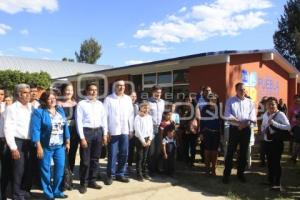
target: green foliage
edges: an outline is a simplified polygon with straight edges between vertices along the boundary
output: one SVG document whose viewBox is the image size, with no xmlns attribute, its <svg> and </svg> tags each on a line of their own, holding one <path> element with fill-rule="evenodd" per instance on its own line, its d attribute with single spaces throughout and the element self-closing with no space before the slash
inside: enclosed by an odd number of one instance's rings
<svg viewBox="0 0 300 200">
<path fill-rule="evenodd" d="M 75 53 L 75 57 L 76 55 L 77 62 L 93 64 L 97 63 L 96 62 L 100 57 L 102 55 L 101 50 L 102 47 L 101 46 L 94 38 L 90 38 L 90 39 L 83 41 L 83 43 L 81 45 L 79 55 L 76 51 Z"/>
<path fill-rule="evenodd" d="M 51 81 L 50 75 L 46 72 L 37 72 L 33 73 L 25 72 L 25 73 L 20 71 L 14 70 L 6 70 L 4 71 L 0 71 L 0 87 L 2 87 L 8 90 L 13 91 L 14 88 L 16 84 L 24 83 L 31 84 L 35 84 L 42 87 L 46 89 L 50 87 Z"/>
<path fill-rule="evenodd" d="M 285 57 L 285 58 L 299 69 L 300 69 L 300 0 L 288 0 L 286 5 L 284 7 L 284 13 L 281 17 L 278 22 L 278 29 L 274 34 L 273 38 L 276 50 Z"/>
</svg>

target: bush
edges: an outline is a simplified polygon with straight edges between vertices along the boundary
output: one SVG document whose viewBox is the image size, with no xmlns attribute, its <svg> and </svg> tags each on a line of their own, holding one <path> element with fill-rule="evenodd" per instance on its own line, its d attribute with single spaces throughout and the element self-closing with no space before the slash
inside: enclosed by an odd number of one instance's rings
<svg viewBox="0 0 300 200">
<path fill-rule="evenodd" d="M 49 74 L 46 72 L 37 72 L 31 73 L 27 72 L 23 72 L 16 70 L 3 70 L 5 71 L 0 71 L 0 87 L 1 87 L 7 90 L 13 91 L 15 87 L 15 85 L 22 83 L 33 84 L 35 84 L 44 88 L 44 89 L 48 89 L 51 83 L 51 79 Z"/>
</svg>

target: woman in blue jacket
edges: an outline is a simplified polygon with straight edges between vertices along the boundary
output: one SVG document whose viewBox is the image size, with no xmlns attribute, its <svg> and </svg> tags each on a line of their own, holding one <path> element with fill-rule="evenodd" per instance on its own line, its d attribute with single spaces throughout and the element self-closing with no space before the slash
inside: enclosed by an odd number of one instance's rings
<svg viewBox="0 0 300 200">
<path fill-rule="evenodd" d="M 68 153 L 70 146 L 70 136 L 64 111 L 61 107 L 57 107 L 56 102 L 56 96 L 54 92 L 50 91 L 47 91 L 42 94 L 40 99 L 41 103 L 41 108 L 35 110 L 32 115 L 31 124 L 32 141 L 36 144 L 37 152 L 37 156 L 40 160 L 40 164 L 41 180 L 42 188 L 47 199 L 51 200 L 55 198 L 67 198 L 67 196 L 62 192 L 60 188 L 63 178 L 64 173 L 65 153 L 65 147 Z M 54 166 L 53 183 L 51 181 L 51 158 L 54 162 Z"/>
</svg>

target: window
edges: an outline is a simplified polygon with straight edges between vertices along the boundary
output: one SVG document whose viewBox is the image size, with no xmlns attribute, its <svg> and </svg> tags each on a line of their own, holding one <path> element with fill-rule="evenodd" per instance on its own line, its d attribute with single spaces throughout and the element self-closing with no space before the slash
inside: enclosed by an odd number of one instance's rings
<svg viewBox="0 0 300 200">
<path fill-rule="evenodd" d="M 104 79 L 100 79 L 99 81 L 98 96 L 100 96 L 104 95 L 105 89 L 105 87 L 108 87 L 104 85 L 105 81 L 104 83 Z"/>
<path fill-rule="evenodd" d="M 185 97 L 189 94 L 189 86 L 187 85 L 182 85 L 178 86 L 174 86 L 173 89 L 174 100 L 177 101 L 183 101 Z"/>
<path fill-rule="evenodd" d="M 173 87 L 163 87 L 162 90 L 162 98 L 168 101 L 172 101 L 174 97 L 173 94 Z"/>
<path fill-rule="evenodd" d="M 172 73 L 170 72 L 165 72 L 161 73 L 158 73 L 158 84 L 172 83 Z"/>
<path fill-rule="evenodd" d="M 173 83 L 175 84 L 179 84 L 188 83 L 188 70 L 176 70 L 174 71 L 173 72 Z"/>
<path fill-rule="evenodd" d="M 156 73 L 152 73 L 150 74 L 145 74 L 144 77 L 144 85 L 155 84 L 156 84 Z"/>
<path fill-rule="evenodd" d="M 139 92 L 138 93 L 142 91 L 142 75 L 132 75 L 131 77 L 131 81 L 132 81 L 135 87 L 135 92 Z"/>
</svg>

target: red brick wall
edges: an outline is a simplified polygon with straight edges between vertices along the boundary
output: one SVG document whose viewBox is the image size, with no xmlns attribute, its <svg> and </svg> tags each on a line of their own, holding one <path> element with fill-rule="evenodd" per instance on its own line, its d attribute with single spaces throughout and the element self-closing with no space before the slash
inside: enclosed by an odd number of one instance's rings
<svg viewBox="0 0 300 200">
<path fill-rule="evenodd" d="M 189 86 L 190 92 L 199 92 L 201 87 L 207 85 L 211 87 L 213 91 L 219 95 L 221 101 L 225 100 L 226 92 L 226 87 L 225 83 L 226 77 L 225 78 L 226 70 L 226 65 L 227 64 L 223 63 L 221 64 L 217 64 L 202 66 L 198 66 L 189 68 L 189 73 L 188 77 L 190 85 Z"/>
</svg>

